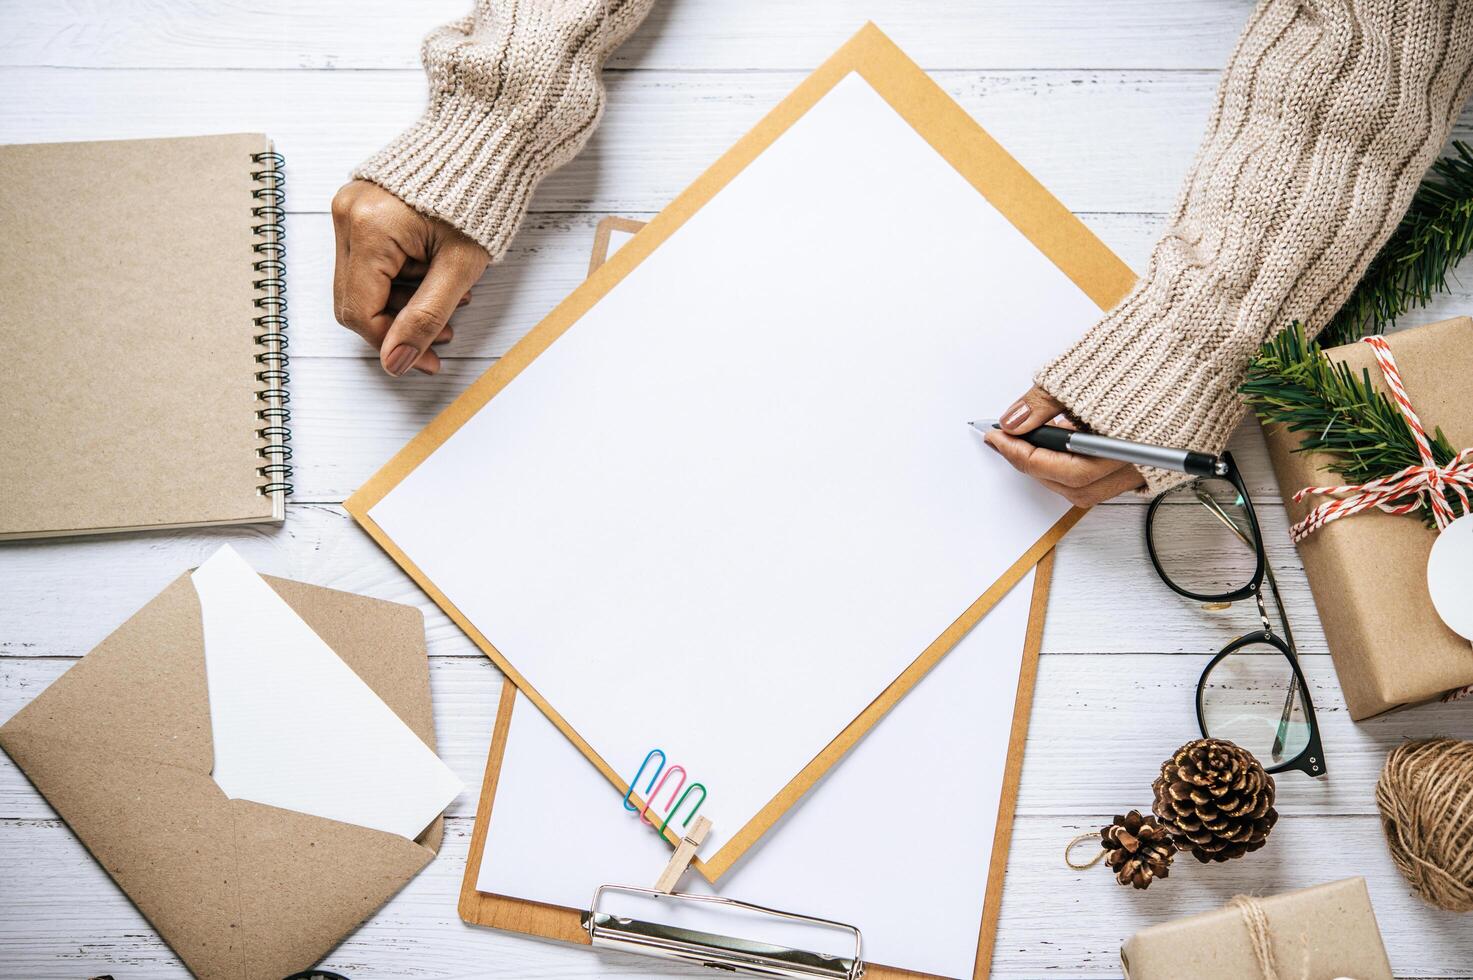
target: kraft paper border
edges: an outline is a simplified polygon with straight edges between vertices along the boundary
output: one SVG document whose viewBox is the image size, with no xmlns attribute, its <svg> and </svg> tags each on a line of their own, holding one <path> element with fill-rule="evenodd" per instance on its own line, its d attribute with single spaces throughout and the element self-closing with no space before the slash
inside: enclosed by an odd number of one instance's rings
<svg viewBox="0 0 1473 980">
<path fill-rule="evenodd" d="M 369 510 L 619 282 L 851 71 L 863 77 L 926 141 L 1103 310 L 1121 300 L 1134 282 L 1134 274 L 876 26 L 868 23 L 660 213 L 630 242 L 599 268 L 346 501 L 345 508 L 447 614 L 623 794 L 629 786 L 476 628 L 370 517 Z M 694 866 L 714 883 L 833 765 L 1077 522 L 1084 512 L 1073 508 L 1033 545 L 802 770 L 746 825 L 730 836 L 720 850 Z"/>
</svg>

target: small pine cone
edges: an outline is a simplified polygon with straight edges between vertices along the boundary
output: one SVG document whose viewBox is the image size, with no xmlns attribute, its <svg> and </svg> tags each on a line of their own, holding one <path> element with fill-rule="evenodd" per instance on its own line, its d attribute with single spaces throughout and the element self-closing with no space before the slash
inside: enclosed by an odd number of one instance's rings
<svg viewBox="0 0 1473 980">
<path fill-rule="evenodd" d="M 1107 866 L 1116 873 L 1118 883 L 1141 889 L 1147 888 L 1155 878 L 1167 878 L 1170 864 L 1176 850 L 1169 831 L 1150 816 L 1142 816 L 1139 811 L 1133 810 L 1124 816 L 1116 815 L 1112 823 L 1101 830 L 1101 838 Z"/>
<path fill-rule="evenodd" d="M 1181 747 L 1162 765 L 1161 774 L 1153 783 L 1155 816 L 1171 832 L 1178 847 L 1189 850 L 1201 862 L 1230 860 L 1261 848 L 1279 816 L 1273 806 L 1276 784 L 1252 755 L 1228 740 L 1198 739 Z"/>
</svg>

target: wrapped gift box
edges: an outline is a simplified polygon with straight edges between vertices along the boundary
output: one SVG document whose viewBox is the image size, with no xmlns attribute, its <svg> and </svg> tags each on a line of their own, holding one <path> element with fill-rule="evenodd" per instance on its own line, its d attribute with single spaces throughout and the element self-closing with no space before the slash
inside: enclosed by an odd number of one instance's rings
<svg viewBox="0 0 1473 980">
<path fill-rule="evenodd" d="M 1414 515 L 1397 516 L 1371 510 L 1335 521 L 1314 532 L 1298 546 L 1351 718 L 1360 720 L 1399 706 L 1422 702 L 1473 683 L 1473 645 L 1444 626 L 1432 605 L 1426 582 L 1427 555 L 1437 534 Z M 1429 433 L 1440 427 L 1456 449 L 1473 445 L 1473 319 L 1461 317 L 1390 334 L 1386 337 L 1412 404 Z M 1295 452 L 1303 437 L 1278 424 L 1264 426 L 1269 454 L 1292 524 L 1327 498 L 1312 497 L 1295 504 L 1291 498 L 1300 488 L 1344 483 L 1326 454 Z M 1387 390 L 1370 344 L 1355 343 L 1327 350 L 1328 358 L 1349 365 L 1356 377 L 1365 369 L 1374 384 Z"/>
<path fill-rule="evenodd" d="M 1393 980 L 1364 879 L 1351 878 L 1255 900 L 1262 910 L 1277 976 L 1308 980 Z M 1249 925 L 1239 907 L 1231 906 L 1145 928 L 1126 941 L 1120 951 L 1126 980 L 1255 980 L 1264 976 Z"/>
</svg>

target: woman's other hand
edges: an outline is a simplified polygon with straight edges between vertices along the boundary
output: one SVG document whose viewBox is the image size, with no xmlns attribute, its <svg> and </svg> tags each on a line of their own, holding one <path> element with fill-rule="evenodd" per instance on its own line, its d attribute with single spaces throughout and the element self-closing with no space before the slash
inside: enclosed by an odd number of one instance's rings
<svg viewBox="0 0 1473 980">
<path fill-rule="evenodd" d="M 336 319 L 376 349 L 386 373 L 399 377 L 414 368 L 431 375 L 439 371 L 440 359 L 431 346 L 448 342 L 454 333 L 448 322 L 455 310 L 469 301 L 471 288 L 490 262 L 484 248 L 445 222 L 420 214 L 392 193 L 369 181 L 357 180 L 342 187 L 333 198 L 332 211 L 336 243 L 336 259 L 333 292 Z"/>
<path fill-rule="evenodd" d="M 988 432 L 984 437 L 989 446 L 998 452 L 1017 470 L 1033 478 L 1050 490 L 1062 496 L 1075 506 L 1087 508 L 1124 492 L 1144 486 L 1144 478 L 1134 465 L 1035 447 L 1017 436 L 1047 424 L 1073 428 L 1073 424 L 1062 417 L 1064 406 L 1041 388 L 1035 386 L 1006 410 L 1000 421 L 1001 429 Z"/>
</svg>

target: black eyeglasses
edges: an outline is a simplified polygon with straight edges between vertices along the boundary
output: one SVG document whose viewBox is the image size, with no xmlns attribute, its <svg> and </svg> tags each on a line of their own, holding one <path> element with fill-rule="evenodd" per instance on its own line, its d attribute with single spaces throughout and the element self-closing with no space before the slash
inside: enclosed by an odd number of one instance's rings
<svg viewBox="0 0 1473 980">
<path fill-rule="evenodd" d="M 1202 736 L 1229 740 L 1252 752 L 1270 773 L 1296 770 L 1318 778 L 1327 772 L 1317 721 L 1274 575 L 1267 561 L 1258 520 L 1240 473 L 1230 454 L 1223 455 L 1228 471 L 1223 477 L 1199 478 L 1166 491 L 1153 499 L 1146 516 L 1146 541 L 1151 560 L 1162 580 L 1176 593 L 1215 609 L 1252 597 L 1256 603 L 1262 627 L 1231 641 L 1206 665 L 1197 685 L 1196 708 Z M 1264 600 L 1262 586 L 1266 579 L 1283 635 L 1274 632 Z"/>
</svg>

